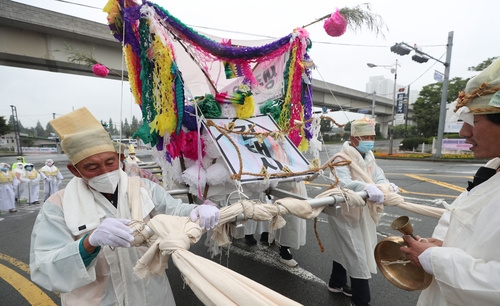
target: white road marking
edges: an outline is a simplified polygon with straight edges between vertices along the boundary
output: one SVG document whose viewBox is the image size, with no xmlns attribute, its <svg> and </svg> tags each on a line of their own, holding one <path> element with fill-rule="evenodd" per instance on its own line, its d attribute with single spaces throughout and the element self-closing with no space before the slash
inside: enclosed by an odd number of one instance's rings
<svg viewBox="0 0 500 306">
<path fill-rule="evenodd" d="M 310 272 L 300 267 L 300 262 L 299 265 L 293 268 L 287 266 L 279 261 L 279 253 L 267 246 L 259 244 L 252 246 L 250 251 L 244 250 L 249 248 L 244 241 L 237 240 L 233 240 L 233 244 L 229 251 L 228 255 L 230 258 L 231 252 L 233 252 L 239 255 L 247 257 L 259 262 L 280 270 L 286 271 L 305 280 L 312 281 L 322 285 L 326 287 L 327 283 Z"/>
</svg>

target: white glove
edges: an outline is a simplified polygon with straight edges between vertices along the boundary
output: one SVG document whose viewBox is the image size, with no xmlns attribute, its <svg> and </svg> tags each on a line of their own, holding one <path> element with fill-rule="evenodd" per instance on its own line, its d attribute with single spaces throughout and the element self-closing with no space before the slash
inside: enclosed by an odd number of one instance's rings
<svg viewBox="0 0 500 306">
<path fill-rule="evenodd" d="M 205 200 L 204 204 L 198 206 L 191 211 L 190 216 L 191 221 L 196 221 L 199 217 L 200 221 L 200 228 L 207 230 L 214 228 L 218 224 L 220 217 L 220 210 L 216 207 L 214 203 L 209 200 Z"/>
<path fill-rule="evenodd" d="M 126 225 L 131 221 L 126 219 L 106 218 L 92 233 L 89 237 L 89 243 L 94 247 L 107 245 L 113 247 L 130 247 L 130 242 L 134 241 L 134 237 L 132 236 L 133 230 Z"/>
<path fill-rule="evenodd" d="M 399 190 L 398 186 L 393 183 L 389 183 L 392 187 L 395 193 L 398 193 L 399 191 Z"/>
<path fill-rule="evenodd" d="M 383 204 L 384 200 L 384 195 L 381 190 L 376 187 L 376 186 L 372 184 L 368 184 L 365 188 L 364 190 L 368 193 L 368 200 L 375 202 L 377 204 Z"/>
</svg>

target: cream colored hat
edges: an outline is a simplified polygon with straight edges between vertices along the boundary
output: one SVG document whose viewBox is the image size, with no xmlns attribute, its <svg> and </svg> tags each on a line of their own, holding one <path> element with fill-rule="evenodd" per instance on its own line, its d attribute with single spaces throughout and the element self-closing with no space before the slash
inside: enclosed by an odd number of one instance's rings
<svg viewBox="0 0 500 306">
<path fill-rule="evenodd" d="M 136 154 L 134 146 L 131 144 L 130 144 L 128 148 L 129 152 L 129 154 Z"/>
<path fill-rule="evenodd" d="M 61 139 L 61 145 L 63 150 L 73 164 L 76 164 L 87 157 L 104 152 L 115 152 L 112 141 L 106 131 L 95 117 L 84 107 L 49 122 Z"/>
<path fill-rule="evenodd" d="M 125 144 L 116 142 L 113 142 L 114 150 L 115 148 L 116 153 L 123 154 L 124 154 L 124 153 L 127 148 Z"/>
<path fill-rule="evenodd" d="M 361 119 L 355 120 L 351 122 L 351 135 L 354 136 L 374 136 L 376 135 L 375 130 L 375 123 L 374 121 L 367 118 L 363 118 Z"/>
<path fill-rule="evenodd" d="M 500 113 L 500 56 L 488 67 L 476 76 L 468 81 L 466 85 L 465 90 L 460 92 L 457 100 L 450 105 L 456 114 L 456 116 L 465 121 L 470 123 L 472 115 Z"/>
</svg>

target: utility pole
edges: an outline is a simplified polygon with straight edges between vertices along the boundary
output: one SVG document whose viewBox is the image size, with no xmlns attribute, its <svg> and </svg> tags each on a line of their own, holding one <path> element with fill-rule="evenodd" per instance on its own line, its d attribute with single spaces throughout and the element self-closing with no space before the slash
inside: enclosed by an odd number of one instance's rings
<svg viewBox="0 0 500 306">
<path fill-rule="evenodd" d="M 61 154 L 62 153 L 60 149 L 60 140 L 58 135 L 56 133 L 56 146 L 57 154 Z M 56 113 L 53 113 L 53 119 L 55 119 L 55 117 Z"/>
<path fill-rule="evenodd" d="M 397 80 L 397 72 L 398 60 L 396 59 L 395 69 L 394 78 L 393 98 L 391 117 L 390 141 L 389 144 L 389 155 L 392 155 L 393 151 L 394 128 L 394 120 L 395 120 L 394 116 L 394 111 L 396 100 Z"/>
<path fill-rule="evenodd" d="M 442 143 L 446 114 L 446 108 L 448 92 L 449 78 L 451 62 L 451 57 L 453 41 L 453 31 L 450 31 L 448 34 L 446 62 L 442 62 L 442 61 L 433 57 L 428 54 L 421 51 L 414 46 L 409 45 L 405 42 L 397 43 L 390 48 L 391 51 L 400 55 L 405 55 L 409 54 L 412 50 L 415 51 L 415 55 L 412 56 L 412 60 L 421 63 L 425 63 L 430 58 L 444 65 L 445 69 L 442 91 L 441 101 L 440 108 L 439 121 L 437 134 L 436 154 L 435 152 L 434 158 L 441 158 Z"/>
<path fill-rule="evenodd" d="M 17 110 L 16 106 L 12 105 L 10 105 L 11 109 L 12 109 L 13 123 L 14 127 L 15 139 L 17 146 L 17 151 L 19 156 L 21 156 L 23 155 L 21 142 L 20 139 L 20 131 L 18 121 Z"/>
<path fill-rule="evenodd" d="M 447 49 L 447 54 L 446 58 L 444 78 L 443 82 L 442 93 L 440 108 L 440 112 L 438 128 L 438 135 L 436 147 L 436 152 L 434 156 L 436 158 L 440 158 L 442 150 L 442 142 L 444 131 L 445 122 L 446 116 L 446 109 L 448 90 L 450 69 L 451 61 L 451 57 L 453 41 L 453 31 L 451 31 L 448 36 Z"/>
</svg>

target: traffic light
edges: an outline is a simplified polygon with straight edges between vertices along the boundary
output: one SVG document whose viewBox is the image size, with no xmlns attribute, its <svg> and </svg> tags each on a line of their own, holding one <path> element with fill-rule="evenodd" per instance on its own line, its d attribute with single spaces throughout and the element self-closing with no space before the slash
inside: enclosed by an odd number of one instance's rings
<svg viewBox="0 0 500 306">
<path fill-rule="evenodd" d="M 412 56 L 412 60 L 419 63 L 425 63 L 427 62 L 429 58 L 421 54 L 417 53 L 416 54 Z"/>
<path fill-rule="evenodd" d="M 391 52 L 393 52 L 400 55 L 408 55 L 411 51 L 412 50 L 406 47 L 400 43 L 396 43 L 395 45 L 390 48 Z"/>
</svg>

